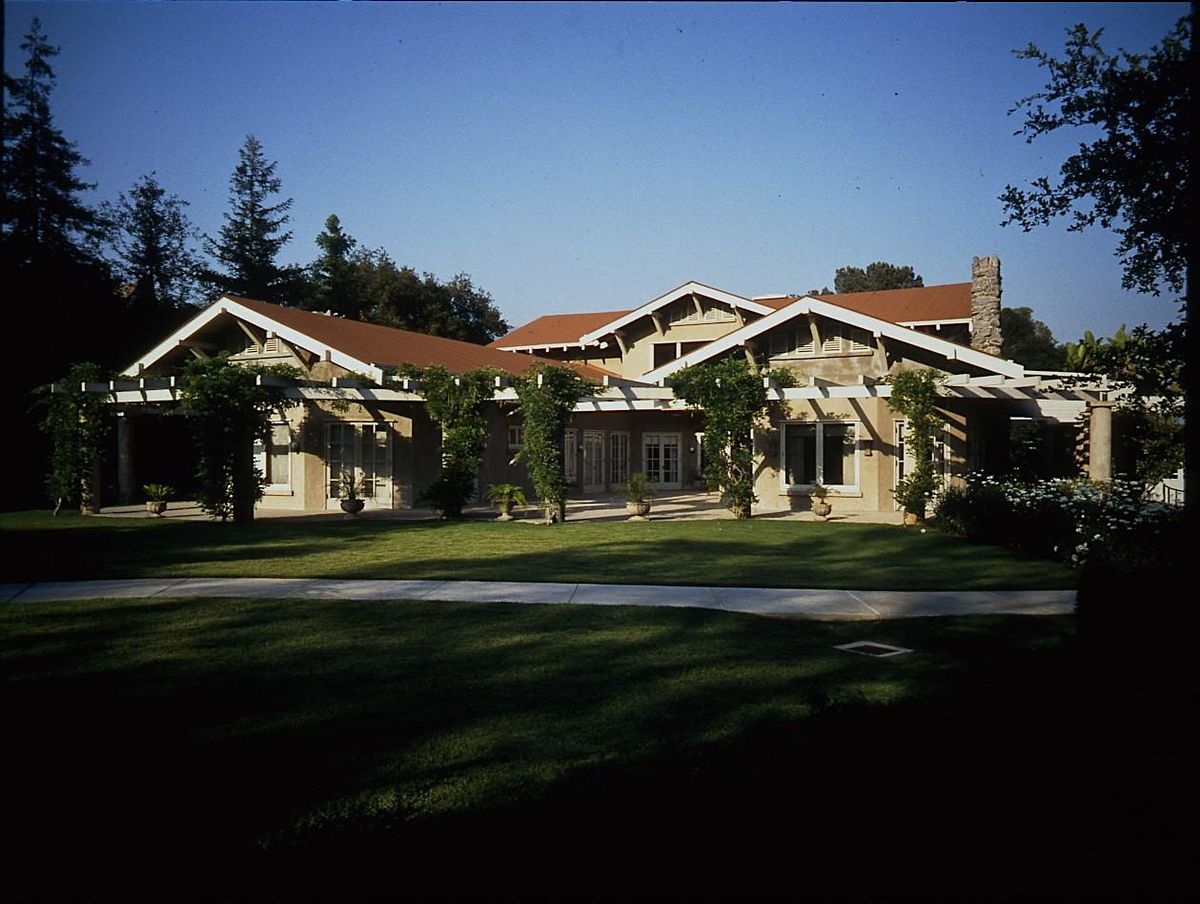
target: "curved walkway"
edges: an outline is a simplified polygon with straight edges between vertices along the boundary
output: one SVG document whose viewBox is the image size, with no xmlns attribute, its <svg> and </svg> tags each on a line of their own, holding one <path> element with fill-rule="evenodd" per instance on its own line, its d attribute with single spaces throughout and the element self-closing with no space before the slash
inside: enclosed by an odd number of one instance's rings
<svg viewBox="0 0 1200 904">
<path fill-rule="evenodd" d="M 34 603 L 95 598 L 169 598 L 226 597 L 377 600 L 409 599 L 446 601 L 694 607 L 767 615 L 838 619 L 881 619 L 926 616 L 982 614 L 1068 614 L 1074 609 L 1075 591 L 864 591 L 562 583 L 242 578 L 189 578 L 181 579 L 146 579 L 0 584 L 0 602 Z"/>
</svg>

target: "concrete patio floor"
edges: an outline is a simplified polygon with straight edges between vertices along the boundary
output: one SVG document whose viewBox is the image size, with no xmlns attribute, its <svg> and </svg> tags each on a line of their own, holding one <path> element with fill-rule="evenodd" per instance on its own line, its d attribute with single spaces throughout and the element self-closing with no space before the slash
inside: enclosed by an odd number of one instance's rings
<svg viewBox="0 0 1200 904">
<path fill-rule="evenodd" d="M 648 520 L 732 520 L 734 515 L 721 503 L 719 495 L 700 492 L 680 492 L 656 496 Z M 623 496 L 609 496 L 568 498 L 567 521 L 623 521 L 628 517 Z M 838 510 L 837 500 L 833 499 L 833 512 L 826 520 L 830 523 L 870 523 L 901 524 L 901 512 L 843 512 Z M 361 520 L 436 520 L 438 514 L 427 507 L 413 509 L 365 510 L 357 517 Z M 256 510 L 256 518 L 341 519 L 346 517 L 339 509 L 313 513 L 273 507 L 263 503 Z M 756 506 L 754 519 L 818 521 L 809 508 L 807 498 L 797 498 L 795 510 L 768 511 Z M 194 501 L 171 501 L 163 518 L 175 520 L 206 520 L 210 519 Z M 148 513 L 142 504 L 101 508 L 100 517 L 158 517 Z M 483 505 L 469 505 L 464 513 L 468 519 L 485 520 L 496 517 L 496 509 Z M 531 505 L 514 512 L 514 520 L 535 523 L 542 518 L 541 510 Z"/>
</svg>

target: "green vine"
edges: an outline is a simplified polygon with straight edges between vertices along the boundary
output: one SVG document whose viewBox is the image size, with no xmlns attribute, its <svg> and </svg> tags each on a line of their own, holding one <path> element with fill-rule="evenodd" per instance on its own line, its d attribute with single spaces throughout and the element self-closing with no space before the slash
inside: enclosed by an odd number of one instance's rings
<svg viewBox="0 0 1200 904">
<path fill-rule="evenodd" d="M 460 517 L 464 506 L 475 494 L 475 480 L 478 473 L 487 435 L 484 407 L 492 399 L 495 377 L 502 372 L 491 369 L 476 369 L 457 376 L 450 374 L 441 366 L 436 365 L 408 372 L 420 381 L 420 390 L 426 401 L 426 408 L 431 418 L 442 430 L 441 469 L 437 478 L 422 496 L 446 518 Z"/>
<path fill-rule="evenodd" d="M 933 459 L 933 454 L 938 433 L 943 427 L 943 421 L 936 408 L 941 375 L 933 369 L 900 371 L 892 379 L 891 407 L 906 417 L 905 442 L 915 462 L 913 471 L 897 483 L 894 496 L 905 512 L 923 518 L 937 485 Z"/>
<path fill-rule="evenodd" d="M 88 362 L 74 364 L 52 389 L 48 386 L 39 388 L 36 403 L 46 410 L 40 426 L 50 439 L 50 469 L 45 482 L 49 496 L 55 502 L 54 515 L 58 514 L 63 504 L 79 502 L 81 512 L 97 511 L 97 489 L 94 485 L 94 471 L 99 459 L 99 450 L 111 427 L 109 419 L 106 415 L 107 396 L 82 390 L 82 383 L 104 381 L 108 379 L 99 365 Z"/>
<path fill-rule="evenodd" d="M 743 358 L 728 357 L 720 361 L 683 368 L 672 377 L 672 387 L 676 396 L 704 412 L 705 426 L 702 446 L 705 463 L 704 474 L 709 487 L 720 487 L 724 504 L 740 519 L 751 518 L 753 504 L 757 501 L 754 489 L 753 429 L 762 423 L 768 410 L 769 402 L 763 376 Z M 772 371 L 768 374 L 782 386 L 792 385 L 791 375 L 785 371 Z"/>
<path fill-rule="evenodd" d="M 301 376 L 296 369 L 283 365 L 257 367 L 230 363 L 227 354 L 190 361 L 183 370 L 184 381 L 179 393 L 182 408 L 191 418 L 196 432 L 199 454 L 200 504 L 203 510 L 223 521 L 231 519 L 236 523 L 247 523 L 253 520 L 254 505 L 262 498 L 262 475 L 254 465 L 253 446 L 255 440 L 269 443 L 272 414 L 281 416 L 286 408 L 297 403 L 286 398 L 281 388 L 256 383 L 259 374 L 294 380 Z"/>
<path fill-rule="evenodd" d="M 598 385 L 567 368 L 535 364 L 523 377 L 513 380 L 524 421 L 524 444 L 518 456 L 526 463 L 534 489 L 546 514 L 547 521 L 553 523 L 565 520 L 567 483 L 564 471 L 563 450 L 565 431 L 575 405 L 580 399 L 599 391 Z"/>
</svg>

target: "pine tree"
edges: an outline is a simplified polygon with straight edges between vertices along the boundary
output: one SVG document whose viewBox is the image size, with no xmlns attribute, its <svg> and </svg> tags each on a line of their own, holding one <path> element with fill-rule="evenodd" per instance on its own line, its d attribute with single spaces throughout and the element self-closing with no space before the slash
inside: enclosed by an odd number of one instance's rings
<svg viewBox="0 0 1200 904">
<path fill-rule="evenodd" d="M 276 265 L 276 256 L 292 237 L 292 232 L 282 230 L 290 219 L 287 213 L 293 202 L 290 198 L 269 205 L 269 199 L 281 191 L 281 180 L 275 175 L 277 164 L 266 160 L 261 143 L 251 134 L 239 152 L 239 162 L 230 180 L 230 210 L 224 215 L 225 223 L 217 240 L 206 236 L 205 249 L 224 270 L 206 270 L 202 277 L 215 291 L 286 304 L 290 302 L 300 283 L 300 268 Z"/>
<path fill-rule="evenodd" d="M 343 230 L 336 214 L 332 214 L 325 220 L 325 230 L 316 237 L 315 242 L 321 250 L 321 256 L 308 268 L 311 293 L 306 306 L 316 310 L 329 311 L 344 317 L 363 319 L 367 298 L 360 278 L 361 268 L 351 256 L 358 242 Z"/>
<path fill-rule="evenodd" d="M 190 245 L 196 234 L 184 211 L 187 202 L 166 192 L 152 173 L 140 178 L 127 193 L 120 194 L 116 203 L 102 205 L 102 214 L 112 227 L 109 241 L 118 271 L 127 282 L 136 285 L 135 300 L 139 305 L 157 308 L 180 308 L 193 301 L 196 294 L 196 278 L 199 262 Z"/>
<path fill-rule="evenodd" d="M 36 17 L 20 46 L 28 54 L 22 78 L 4 75 L 6 116 L 2 163 L 2 181 L 4 186 L 3 213 L 0 224 L 6 268 L 34 265 L 93 264 L 96 259 L 85 246 L 99 237 L 101 222 L 96 213 L 79 199 L 78 193 L 94 187 L 76 176 L 76 169 L 89 163 L 54 125 L 49 101 L 57 80 L 50 62 L 60 51 L 48 42 Z"/>
</svg>

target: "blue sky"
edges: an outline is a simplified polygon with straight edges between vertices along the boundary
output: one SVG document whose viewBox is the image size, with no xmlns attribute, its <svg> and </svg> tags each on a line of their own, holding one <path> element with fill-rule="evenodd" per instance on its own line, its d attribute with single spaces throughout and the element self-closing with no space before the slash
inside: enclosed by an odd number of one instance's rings
<svg viewBox="0 0 1200 904">
<path fill-rule="evenodd" d="M 489 292 L 513 327 L 544 313 L 631 308 L 692 278 L 745 296 L 800 291 L 832 284 L 835 268 L 880 260 L 913 265 L 928 285 L 967 281 L 972 255 L 1000 255 L 1006 306 L 1028 305 L 1065 342 L 1089 329 L 1107 336 L 1121 323 L 1162 325 L 1177 313 L 1169 302 L 1122 291 L 1111 232 L 1067 233 L 1064 222 L 1028 233 L 1000 225 L 1002 188 L 1054 172 L 1080 138 L 1055 136 L 1027 145 L 1009 108 L 1045 83 L 1045 71 L 1011 53 L 1031 41 L 1056 54 L 1076 21 L 1106 28 L 1105 47 L 1146 51 L 1189 9 L 1187 3 L 897 4 L 49 3 L 5 3 L 5 71 L 16 74 L 25 60 L 18 43 L 35 15 L 62 54 L 56 59 L 55 123 L 91 162 L 81 175 L 98 184 L 92 200 L 111 199 L 148 171 L 190 204 L 188 215 L 199 229 L 215 235 L 228 202 L 228 181 L 247 133 L 257 135 L 294 203 L 286 261 L 306 263 L 317 255 L 313 240 L 330 212 L 365 246 L 385 248 L 397 261 L 445 278 L 464 271 Z"/>
</svg>

